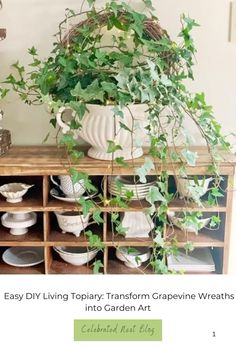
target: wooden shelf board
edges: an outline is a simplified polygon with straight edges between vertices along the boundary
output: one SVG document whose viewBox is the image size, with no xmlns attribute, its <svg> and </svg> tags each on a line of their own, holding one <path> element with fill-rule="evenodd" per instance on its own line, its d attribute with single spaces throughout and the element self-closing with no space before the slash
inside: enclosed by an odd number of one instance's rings
<svg viewBox="0 0 236 354">
<path fill-rule="evenodd" d="M 108 264 L 107 274 L 140 274 L 138 275 L 145 274 L 153 274 L 153 271 L 151 267 L 150 266 L 142 265 L 141 267 L 135 268 L 130 268 L 125 266 L 124 263 L 118 260 L 110 260 L 109 259 Z"/>
<path fill-rule="evenodd" d="M 23 246 L 25 246 L 31 244 L 43 245 L 43 233 L 42 226 L 39 224 L 33 225 L 35 226 L 30 227 L 28 233 L 21 235 L 15 236 L 10 234 L 9 229 L 4 227 L 0 227 L 0 245 L 18 244 L 18 243 Z"/>
<path fill-rule="evenodd" d="M 0 240 L 0 247 L 10 246 L 11 247 L 16 246 L 20 246 L 27 247 L 25 246 L 34 247 L 44 247 L 46 245 L 42 240 L 41 242 L 35 241 L 17 241 L 13 240 L 11 241 L 7 241 L 1 242 Z"/>
<path fill-rule="evenodd" d="M 183 210 L 188 211 L 192 211 L 211 212 L 223 212 L 227 211 L 226 206 L 220 204 L 215 206 L 209 206 L 205 203 L 203 201 L 203 207 L 201 207 L 195 204 L 196 203 L 187 202 L 183 199 L 176 199 L 169 203 L 168 210 L 171 211 L 181 211 Z"/>
<path fill-rule="evenodd" d="M 0 274 L 13 274 L 11 275 L 20 274 L 44 274 L 45 272 L 44 267 L 44 263 L 31 267 L 17 267 L 11 266 L 1 261 L 0 264 Z"/>
<path fill-rule="evenodd" d="M 107 207 L 104 207 L 104 211 L 111 212 L 127 211 L 131 212 L 135 212 L 140 211 L 151 206 L 150 205 L 146 200 L 139 200 L 137 201 L 132 201 L 129 203 L 127 208 L 122 208 L 118 206 L 112 206 L 108 205 Z"/>
<path fill-rule="evenodd" d="M 175 228 L 173 229 L 168 229 L 166 235 L 167 235 L 166 239 L 167 241 L 176 236 L 176 237 L 178 241 L 178 245 L 179 247 L 183 247 L 187 241 L 193 242 L 193 244 L 197 247 L 224 247 L 224 241 L 220 240 L 213 236 L 206 233 L 204 233 L 204 230 L 199 232 L 197 235 L 194 233 L 186 233 L 185 235 L 184 231 L 183 231 L 179 229 Z"/>
<path fill-rule="evenodd" d="M 153 244 L 153 241 L 151 237 L 147 238 L 139 237 L 134 238 L 122 236 L 121 235 L 113 236 L 111 231 L 108 231 L 107 238 L 106 242 L 104 243 L 108 246 L 142 246 L 149 246 Z"/>
<path fill-rule="evenodd" d="M 84 266 L 75 266 L 68 263 L 67 263 L 61 259 L 53 259 L 51 266 L 49 270 L 49 274 L 93 274 L 93 271 L 92 266 L 82 265 Z"/>
<path fill-rule="evenodd" d="M 132 174 L 135 169 L 144 163 L 145 154 L 141 157 L 133 160 L 128 167 L 122 167 L 111 164 L 111 161 L 99 161 L 99 163 L 94 163 L 95 160 L 87 156 L 87 155 L 76 164 L 70 166 L 67 159 L 67 155 L 65 149 L 54 146 L 43 146 L 12 146 L 7 153 L 1 157 L 0 164 L 0 175 L 8 175 L 11 169 L 11 175 L 53 175 L 67 174 L 69 167 L 74 167 L 87 172 L 92 175 L 123 175 Z M 187 174 L 196 174 L 196 168 L 198 168 L 198 174 L 207 174 L 207 169 L 211 160 L 206 147 L 193 147 L 198 153 L 197 167 L 187 167 Z M 234 172 L 234 166 L 236 163 L 236 157 L 232 154 L 222 152 L 223 158 L 219 165 L 220 173 L 232 175 Z M 163 163 L 156 159 L 154 162 L 157 169 L 151 173 L 156 174 L 156 170 L 164 169 L 172 173 L 173 169 L 178 169 L 180 163 L 167 162 L 164 167 Z M 85 148 L 85 154 L 87 149 Z"/>
<path fill-rule="evenodd" d="M 66 233 L 64 234 L 59 230 L 52 230 L 50 233 L 49 238 L 48 236 L 47 246 L 72 246 L 82 246 L 86 247 L 90 245 L 89 244 L 85 236 L 81 234 L 78 238 L 74 235 L 70 233 Z"/>
<path fill-rule="evenodd" d="M 24 201 L 18 203 L 14 203 L 12 204 L 8 202 L 7 202 L 1 198 L 0 201 L 0 211 L 3 211 L 10 212 L 22 210 L 23 211 L 42 211 L 44 210 L 43 205 L 43 201 L 41 197 L 32 197 L 28 198 L 22 200 Z"/>
<path fill-rule="evenodd" d="M 62 201 L 50 198 L 47 205 L 46 205 L 44 209 L 47 211 L 80 211 L 82 210 L 81 206 L 77 203 L 74 203 Z M 91 200 L 97 205 L 99 205 L 99 208 L 103 209 L 103 207 L 101 207 L 101 201 L 97 198 L 95 198 Z M 105 206 L 104 208 L 106 209 Z"/>
</svg>

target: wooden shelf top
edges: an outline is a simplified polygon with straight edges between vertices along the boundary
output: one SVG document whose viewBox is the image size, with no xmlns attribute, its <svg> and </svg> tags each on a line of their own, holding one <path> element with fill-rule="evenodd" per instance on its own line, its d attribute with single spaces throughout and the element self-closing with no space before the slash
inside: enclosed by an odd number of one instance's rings
<svg viewBox="0 0 236 354">
<path fill-rule="evenodd" d="M 178 241 L 178 246 L 183 248 L 187 241 L 191 242 L 193 243 L 195 247 L 224 247 L 224 241 L 218 237 L 214 233 L 214 231 L 209 232 L 208 230 L 201 230 L 197 235 L 194 233 L 190 232 L 186 233 L 183 231 L 179 229 L 175 228 L 173 229 L 169 228 L 167 231 L 167 235 L 166 240 L 169 241 L 174 237 L 176 237 Z"/>
<path fill-rule="evenodd" d="M 2 226 L 0 226 L 0 247 L 1 245 L 8 246 L 30 246 L 33 244 L 39 246 L 44 246 L 43 237 L 43 230 L 42 226 L 37 223 L 37 224 L 29 228 L 29 230 L 26 234 L 22 235 L 11 235 L 9 231 L 9 228 L 6 228 Z"/>
<path fill-rule="evenodd" d="M 0 274 L 10 274 L 14 275 L 19 274 L 39 274 L 41 275 L 45 273 L 44 267 L 44 263 L 30 267 L 19 267 L 11 266 L 7 264 L 2 261 L 0 261 Z"/>
<path fill-rule="evenodd" d="M 134 170 L 144 162 L 145 154 L 139 158 L 128 162 L 128 167 L 120 167 L 116 165 L 113 166 L 111 161 L 96 160 L 86 156 L 77 163 L 72 165 L 69 163 L 65 149 L 54 146 L 12 146 L 8 152 L 0 158 L 0 175 L 52 175 L 67 174 L 70 167 L 72 166 L 82 171 L 85 171 L 92 175 L 111 175 L 109 174 L 120 175 L 133 174 Z M 202 147 L 194 147 L 194 151 L 197 151 L 199 157 L 197 162 L 197 166 L 193 167 L 188 167 L 188 174 L 205 174 L 207 171 L 207 167 L 210 163 L 210 158 L 206 148 Z M 232 175 L 234 172 L 234 167 L 236 164 L 236 157 L 232 154 L 227 153 L 222 153 L 222 160 L 220 164 L 221 173 Z M 166 163 L 165 167 L 158 159 L 154 161 L 156 168 L 155 174 L 164 169 L 170 172 L 178 168 L 179 163 Z M 86 154 L 86 148 L 83 148 Z"/>
<path fill-rule="evenodd" d="M 58 258 L 54 259 L 49 270 L 49 274 L 84 274 L 88 275 L 89 274 L 93 274 L 93 270 L 92 265 L 86 265 L 78 266 L 72 265 Z"/>
<path fill-rule="evenodd" d="M 142 266 L 135 268 L 130 268 L 125 265 L 124 264 L 124 263 L 118 260 L 109 260 L 108 269 L 107 273 L 110 274 L 123 274 L 121 275 L 128 274 L 140 274 L 146 275 L 149 274 L 153 274 L 153 269 L 149 266 L 147 264 L 142 264 Z"/>
</svg>

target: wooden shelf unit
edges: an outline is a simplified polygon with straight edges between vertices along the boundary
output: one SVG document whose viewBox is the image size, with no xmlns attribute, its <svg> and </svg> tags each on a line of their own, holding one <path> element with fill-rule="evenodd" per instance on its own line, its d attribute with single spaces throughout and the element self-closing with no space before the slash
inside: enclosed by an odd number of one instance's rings
<svg viewBox="0 0 236 354">
<path fill-rule="evenodd" d="M 4 212 L 23 211 L 35 211 L 39 217 L 36 225 L 30 228 L 28 234 L 21 236 L 12 236 L 5 227 L 0 226 L 0 258 L 6 247 L 20 246 L 44 247 L 44 263 L 34 267 L 20 268 L 7 265 L 0 259 L 0 263 L 0 274 L 93 274 L 92 264 L 78 267 L 64 262 L 54 250 L 52 246 L 88 246 L 88 242 L 84 235 L 77 238 L 71 234 L 62 234 L 57 224 L 53 211 L 71 211 L 82 210 L 77 204 L 62 201 L 55 199 L 49 194 L 52 187 L 50 180 L 50 175 L 59 175 L 68 174 L 69 167 L 65 151 L 54 146 L 15 146 L 10 149 L 7 154 L 0 158 L 0 184 L 19 181 L 36 185 L 29 191 L 21 203 L 13 204 L 7 203 L 4 198 L 0 196 L 0 217 Z M 236 159 L 231 155 L 225 154 L 220 166 L 220 173 L 224 178 L 223 187 L 226 191 L 219 205 L 211 207 L 206 206 L 202 208 L 192 203 L 188 204 L 182 200 L 176 198 L 169 206 L 169 211 L 199 211 L 209 214 L 219 213 L 224 221 L 217 232 L 203 229 L 198 235 L 191 233 L 187 234 L 179 229 L 166 228 L 163 236 L 168 243 L 174 233 L 177 236 L 179 247 L 183 247 L 186 241 L 192 241 L 196 247 L 208 247 L 213 250 L 214 258 L 217 263 L 217 272 L 226 274 L 228 270 L 228 259 L 230 243 L 230 232 L 232 208 L 232 192 L 230 187 L 234 174 Z M 146 238 L 130 238 L 122 236 L 113 236 L 109 226 L 109 213 L 129 211 L 135 212 L 144 210 L 149 204 L 145 201 L 131 202 L 127 210 L 116 206 L 102 205 L 100 200 L 96 199 L 100 204 L 105 224 L 100 226 L 89 225 L 86 230 L 90 229 L 100 236 L 105 245 L 104 253 L 99 252 L 97 257 L 103 261 L 105 274 L 149 274 L 153 272 L 150 266 L 143 265 L 137 269 L 129 269 L 115 257 L 115 246 L 144 246 L 151 247 L 153 243 L 152 237 Z M 114 165 L 109 161 L 100 161 L 85 157 L 77 164 L 72 166 L 80 171 L 87 173 L 96 180 L 104 196 L 109 200 L 108 185 L 108 175 L 133 175 L 135 168 L 141 165 L 144 161 L 145 155 L 135 160 L 127 167 L 121 167 Z M 210 160 L 206 148 L 197 148 L 199 158 L 197 166 L 188 168 L 188 175 L 208 175 L 207 168 Z M 157 172 L 166 169 L 172 179 L 170 188 L 173 188 L 173 170 L 178 170 L 178 163 L 174 165 L 167 162 L 165 167 L 157 161 L 154 161 Z"/>
</svg>

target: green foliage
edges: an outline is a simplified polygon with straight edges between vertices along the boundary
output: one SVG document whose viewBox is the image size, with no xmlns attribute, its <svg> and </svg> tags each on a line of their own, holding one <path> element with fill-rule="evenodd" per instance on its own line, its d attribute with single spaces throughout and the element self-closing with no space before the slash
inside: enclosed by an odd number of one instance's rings
<svg viewBox="0 0 236 354">
<path fill-rule="evenodd" d="M 107 153 L 114 153 L 119 150 L 122 150 L 122 147 L 121 146 L 116 144 L 114 141 L 109 140 L 107 141 L 108 143 Z"/>
<path fill-rule="evenodd" d="M 102 217 L 101 216 L 102 211 L 98 208 L 98 210 L 97 208 L 94 212 L 93 210 L 93 219 L 97 224 L 101 224 L 105 222 L 104 221 Z"/>
<path fill-rule="evenodd" d="M 161 114 L 166 107 L 170 113 L 166 118 L 168 124 L 175 127 L 172 131 L 172 144 L 175 144 L 179 137 L 184 135 L 183 121 L 189 119 L 196 124 L 207 143 L 214 161 L 217 155 L 215 146 L 220 145 L 227 151 L 230 146 L 221 131 L 221 127 L 214 117 L 211 107 L 206 102 L 204 93 L 190 94 L 185 86 L 184 79 L 193 78 L 192 68 L 194 55 L 196 51 L 191 33 L 194 28 L 199 25 L 194 20 L 184 15 L 181 19 L 182 26 L 179 36 L 181 43 L 173 42 L 165 31 L 162 32 L 162 39 L 155 41 L 145 31 L 145 23 L 151 19 L 158 24 L 158 18 L 153 15 L 147 15 L 137 12 L 129 5 L 125 3 L 120 4 L 114 1 L 108 1 L 102 10 L 96 10 L 94 0 L 88 0 L 89 10 L 83 13 L 89 20 L 93 19 L 81 28 L 70 43 L 69 49 L 61 40 L 63 37 L 61 25 L 58 39 L 53 45 L 52 51 L 48 58 L 44 60 L 40 59 L 37 50 L 33 45 L 28 51 L 32 58 L 31 68 L 29 72 L 18 62 L 12 65 L 17 74 L 10 74 L 5 81 L 18 93 L 21 99 L 28 104 L 37 104 L 45 102 L 45 97 L 50 97 L 50 104 L 52 111 L 56 113 L 61 106 L 67 106 L 74 110 L 77 114 L 81 123 L 74 121 L 70 126 L 72 131 L 81 127 L 83 116 L 87 110 L 86 103 L 105 104 L 113 104 L 114 116 L 124 119 L 123 107 L 133 103 L 146 103 L 148 107 L 148 122 L 147 127 L 150 143 L 150 155 L 165 161 L 168 154 L 168 135 Z M 117 28 L 120 32 L 116 35 L 112 35 L 113 44 L 106 45 L 103 41 L 103 34 L 99 31 L 103 25 L 100 20 L 100 16 L 108 16 L 107 29 Z M 188 147 L 189 138 L 186 134 L 186 147 L 182 152 L 182 157 L 186 164 L 194 166 L 198 155 Z M 68 17 L 79 23 L 81 19 L 81 13 L 68 9 L 62 25 L 66 23 Z M 142 165 L 137 171 L 141 181 L 145 182 L 145 175 L 151 170 Z M 108 141 L 108 152 L 113 153 L 122 148 L 114 142 Z M 143 0 L 144 5 L 153 12 L 151 0 Z M 120 129 L 131 130 L 124 121 L 120 121 Z M 64 143 L 69 144 L 71 154 L 76 149 L 68 139 Z M 127 37 L 132 41 L 132 45 L 127 47 Z M 172 154 L 172 159 L 176 160 L 176 155 Z M 56 119 L 51 119 L 53 125 Z"/>
<path fill-rule="evenodd" d="M 141 184 L 142 183 L 146 183 L 147 181 L 146 177 L 154 167 L 153 161 L 150 158 L 146 157 L 145 160 L 144 164 L 140 167 L 136 169 L 136 172 L 140 179 Z"/>
<path fill-rule="evenodd" d="M 7 89 L 0 87 L 0 99 L 4 98 L 7 94 L 9 91 L 9 89 Z"/>
<path fill-rule="evenodd" d="M 79 201 L 77 202 L 81 205 L 83 214 L 85 217 L 90 213 L 88 212 L 92 212 L 90 211 L 95 208 L 95 207 L 94 203 L 90 200 L 86 200 L 85 198 L 81 197 L 80 197 Z"/>
<path fill-rule="evenodd" d="M 103 250 L 104 249 L 104 245 L 102 241 L 101 240 L 100 235 L 99 237 L 96 233 L 95 235 L 91 230 L 87 231 L 86 230 L 85 234 L 88 239 L 89 243 L 89 245 L 91 248 L 95 248 L 99 250 Z"/>
<path fill-rule="evenodd" d="M 102 274 L 100 271 L 100 269 L 104 267 L 103 262 L 102 264 L 101 260 L 96 260 L 93 264 L 93 273 L 96 274 Z"/>
<path fill-rule="evenodd" d="M 73 184 L 80 182 L 83 183 L 83 184 L 85 188 L 88 192 L 97 192 L 97 189 L 93 184 L 87 173 L 83 172 L 81 172 L 73 168 L 70 168 L 69 170 L 72 180 Z"/>
<path fill-rule="evenodd" d="M 184 248 L 187 254 L 190 252 L 192 252 L 194 249 L 194 245 L 191 241 L 187 241 L 184 246 Z"/>
<path fill-rule="evenodd" d="M 177 216 L 176 223 L 178 227 L 185 229 L 189 228 L 193 229 L 196 233 L 203 227 L 203 224 L 201 220 L 203 217 L 203 216 L 202 212 L 181 212 L 183 213 L 178 213 Z"/>
<path fill-rule="evenodd" d="M 219 226 L 221 221 L 220 216 L 216 215 L 213 215 L 211 218 L 210 227 L 213 228 L 214 228 Z"/>
<path fill-rule="evenodd" d="M 79 151 L 76 135 L 83 124 L 83 119 L 88 109 L 86 104 L 110 105 L 119 129 L 133 134 L 136 128 L 135 123 L 132 127 L 124 120 L 124 113 L 131 104 L 143 103 L 147 105 L 147 115 L 146 130 L 149 141 L 149 156 L 141 166 L 134 165 L 134 172 L 138 175 L 140 183 L 146 183 L 148 174 L 157 174 L 157 182 L 150 189 L 146 199 L 150 206 L 146 209 L 146 213 L 158 219 L 159 224 L 155 228 L 153 240 L 154 246 L 150 263 L 156 273 L 169 274 L 164 258 L 169 254 L 177 254 L 178 246 L 174 237 L 169 244 L 163 239 L 164 225 L 168 223 L 167 217 L 168 205 L 174 196 L 168 191 L 168 182 L 169 160 L 174 163 L 179 162 L 178 175 L 187 177 L 187 166 L 196 166 L 198 157 L 191 144 L 191 138 L 185 128 L 189 122 L 195 124 L 207 146 L 212 160 L 207 172 L 216 178 L 208 193 L 207 199 L 208 205 L 216 205 L 223 195 L 220 190 L 218 165 L 220 158 L 217 148 L 221 147 L 228 152 L 230 146 L 214 116 L 212 107 L 207 104 L 204 93 L 189 93 L 184 81 L 193 78 L 193 67 L 196 50 L 192 36 L 192 30 L 199 25 L 192 18 L 182 15 L 178 43 L 173 41 L 165 30 L 161 31 L 161 37 L 155 40 L 146 29 L 146 24 L 151 21 L 153 26 L 159 23 L 155 15 L 151 0 L 143 0 L 143 7 L 149 10 L 147 15 L 136 11 L 127 2 L 119 3 L 113 0 L 108 1 L 102 9 L 96 9 L 96 0 L 87 0 L 88 12 L 82 8 L 78 11 L 66 9 L 66 15 L 60 26 L 50 54 L 46 59 L 40 58 L 37 49 L 33 46 L 28 50 L 31 60 L 28 69 L 17 61 L 12 67 L 12 73 L 6 78 L 5 83 L 18 93 L 21 100 L 28 104 L 46 104 L 51 110 L 50 123 L 56 128 L 56 114 L 61 107 L 71 108 L 76 114 L 69 124 L 71 130 L 62 136 L 60 144 L 65 145 L 72 162 L 83 157 L 83 152 Z M 80 197 L 79 203 L 85 216 L 90 213 L 97 224 L 103 224 L 101 211 L 94 201 Z M 105 201 L 111 207 L 126 209 L 133 195 L 133 191 L 125 190 L 123 185 L 118 183 L 116 187 L 119 192 L 124 191 L 125 198 L 117 196 Z M 86 190 L 92 193 L 97 191 L 88 175 L 72 168 L 70 172 L 73 182 L 83 181 Z M 63 38 L 68 18 L 72 24 L 88 20 L 77 31 L 73 28 L 74 38 L 68 43 Z M 182 222 L 186 225 L 194 225 L 196 231 L 200 226 L 198 213 L 185 213 Z M 196 183 L 189 191 L 194 202 L 201 206 L 202 184 Z M 124 236 L 127 230 L 121 224 L 118 213 L 112 211 L 111 218 L 115 231 Z M 101 30 L 104 25 L 100 16 L 107 18 L 105 26 L 108 32 L 113 28 L 120 31 L 112 35 L 109 44 L 104 41 L 104 36 Z M 124 148 L 113 140 L 107 140 L 107 153 L 117 154 Z M 116 167 L 130 167 L 130 162 L 126 162 L 123 157 L 115 157 Z M 98 236 L 90 232 L 87 234 L 92 246 L 100 245 Z M 219 216 L 212 216 L 210 227 L 217 227 L 220 221 Z M 93 266 L 96 274 L 103 265 L 97 260 Z M 8 92 L 8 87 L 0 89 L 0 98 L 4 98 Z M 160 173 L 155 168 L 154 160 L 159 162 L 164 172 Z M 180 140 L 184 147 L 180 153 L 175 149 Z M 192 250 L 192 244 L 187 241 L 185 248 L 187 252 Z M 142 145 L 142 141 L 134 143 Z"/>
<path fill-rule="evenodd" d="M 181 152 L 186 161 L 189 166 L 194 166 L 196 165 L 196 161 L 198 157 L 198 154 L 195 152 L 193 152 L 189 150 L 182 150 Z"/>
<path fill-rule="evenodd" d="M 119 157 L 115 158 L 115 160 L 116 164 L 126 167 L 128 166 L 128 164 L 124 159 L 123 157 Z"/>
</svg>

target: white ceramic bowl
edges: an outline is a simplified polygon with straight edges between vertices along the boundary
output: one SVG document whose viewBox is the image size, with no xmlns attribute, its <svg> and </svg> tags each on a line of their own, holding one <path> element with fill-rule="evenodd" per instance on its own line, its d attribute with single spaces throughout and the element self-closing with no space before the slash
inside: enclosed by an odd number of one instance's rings
<svg viewBox="0 0 236 354">
<path fill-rule="evenodd" d="M 22 183 L 7 183 L 9 184 L 5 184 L 0 187 L 0 193 L 7 199 L 6 201 L 10 203 L 16 203 L 21 202 L 23 198 L 22 198 L 33 185 L 30 185 Z"/>
<path fill-rule="evenodd" d="M 116 256 L 119 260 L 123 261 L 126 266 L 130 268 L 135 268 L 140 267 L 142 263 L 147 261 L 150 258 L 151 254 L 150 249 L 146 247 L 135 247 L 136 252 L 129 253 L 127 247 L 121 247 L 116 250 Z"/>
<path fill-rule="evenodd" d="M 213 178 L 211 177 L 204 179 L 205 178 L 200 178 L 198 179 L 198 183 L 196 183 L 194 179 L 183 178 L 178 176 L 175 177 L 178 192 L 181 198 L 196 199 L 198 199 L 204 195 L 208 190 L 209 185 Z"/>
<path fill-rule="evenodd" d="M 82 230 L 83 230 L 87 227 L 90 215 L 89 213 L 85 218 L 82 213 L 76 212 L 55 212 L 59 226 L 62 230 L 63 233 L 72 233 L 77 237 L 79 237 Z"/>
<path fill-rule="evenodd" d="M 192 225 L 191 224 L 187 225 L 184 225 L 183 222 L 183 217 L 176 215 L 176 213 L 174 212 L 168 212 L 168 217 L 172 224 L 180 229 L 185 231 L 191 233 L 191 232 L 197 234 L 198 232 L 199 231 L 208 225 L 211 219 L 212 218 L 204 218 L 200 219 L 199 217 L 199 224 L 197 229 Z"/>
<path fill-rule="evenodd" d="M 73 265 L 80 266 L 90 262 L 93 258 L 94 259 L 98 252 L 98 250 L 96 249 L 88 249 L 85 247 L 70 247 L 63 246 L 59 247 L 54 247 L 54 249 L 60 256 L 64 261 Z"/>
</svg>

